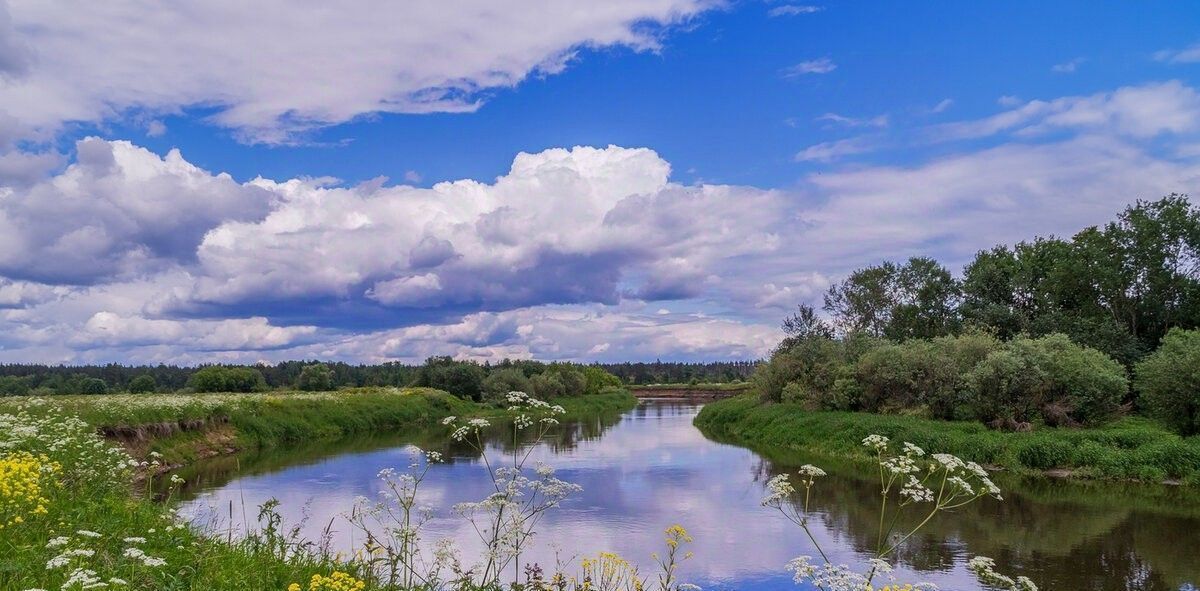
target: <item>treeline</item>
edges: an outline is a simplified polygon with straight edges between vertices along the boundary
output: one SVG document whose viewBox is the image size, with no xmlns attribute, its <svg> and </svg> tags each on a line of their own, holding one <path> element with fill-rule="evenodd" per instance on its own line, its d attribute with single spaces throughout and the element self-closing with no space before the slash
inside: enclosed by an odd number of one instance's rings
<svg viewBox="0 0 1200 591">
<path fill-rule="evenodd" d="M 979 252 L 958 278 L 935 260 L 915 257 L 902 264 L 888 262 L 858 270 L 830 288 L 823 301 L 827 321 L 806 305 L 782 323 L 787 336 L 753 379 L 766 400 L 800 402 L 815 408 L 913 413 L 939 418 L 980 420 L 998 428 L 1025 429 L 1037 424 L 1062 425 L 1095 424 L 1127 411 L 1141 411 L 1161 418 L 1184 433 L 1200 432 L 1200 333 L 1192 331 L 1200 321 L 1200 213 L 1184 196 L 1172 195 L 1154 202 L 1137 202 L 1103 227 L 1089 227 L 1068 240 L 1050 237 Z"/>
<path fill-rule="evenodd" d="M 102 394 L 113 392 L 252 392 L 285 389 L 327 391 L 345 387 L 386 386 L 420 386 L 441 389 L 465 399 L 481 400 L 496 399 L 511 391 L 523 391 L 544 399 L 564 396 L 593 394 L 623 385 L 621 380 L 598 366 L 518 360 L 506 360 L 496 364 L 483 364 L 444 357 L 430 357 L 424 365 L 414 366 L 391 363 L 373 366 L 332 363 L 291 361 L 269 366 L 207 365 L 194 368 L 162 365 L 137 367 L 115 365 L 68 367 L 64 366 L 10 365 L 0 366 L 0 395 Z"/>
<path fill-rule="evenodd" d="M 726 383 L 747 380 L 753 373 L 759 361 L 750 361 L 709 362 L 703 363 L 660 362 L 634 362 L 598 364 L 606 371 L 618 377 L 626 384 L 653 384 Z"/>
</svg>

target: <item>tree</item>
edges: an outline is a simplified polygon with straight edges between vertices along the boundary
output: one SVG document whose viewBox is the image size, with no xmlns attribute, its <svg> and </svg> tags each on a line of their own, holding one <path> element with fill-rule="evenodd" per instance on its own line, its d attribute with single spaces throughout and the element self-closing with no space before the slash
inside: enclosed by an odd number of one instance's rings
<svg viewBox="0 0 1200 591">
<path fill-rule="evenodd" d="M 897 340 L 913 338 L 929 338 L 955 333 L 960 325 L 957 309 L 961 288 L 949 271 L 932 259 L 914 256 L 903 265 L 887 262 L 857 270 L 841 283 L 831 286 L 824 299 L 824 309 L 831 314 L 836 329 L 842 333 L 863 332 L 876 337 L 884 336 Z"/>
<path fill-rule="evenodd" d="M 130 393 L 138 394 L 155 392 L 157 385 L 152 375 L 146 374 L 142 374 L 135 377 L 130 383 L 128 389 Z"/>
<path fill-rule="evenodd" d="M 332 369 L 324 363 L 315 363 L 304 366 L 296 382 L 296 387 L 301 390 L 306 391 L 329 391 L 335 389 L 334 384 L 334 375 Z"/>
<path fill-rule="evenodd" d="M 417 381 L 417 385 L 444 390 L 460 398 L 479 401 L 482 397 L 482 383 L 485 377 L 485 371 L 476 363 L 464 361 L 457 361 L 449 357 L 429 357 L 421 369 Z"/>
<path fill-rule="evenodd" d="M 830 338 L 834 336 L 833 328 L 822 319 L 818 317 L 814 307 L 804 304 L 799 304 L 797 311 L 783 321 L 782 328 L 788 339 L 804 339 L 812 337 Z"/>
<path fill-rule="evenodd" d="M 1171 329 L 1163 339 L 1161 347 L 1137 364 L 1135 370 L 1135 386 L 1140 395 L 1140 401 L 1147 411 L 1184 435 L 1200 434 L 1200 330 Z"/>
</svg>

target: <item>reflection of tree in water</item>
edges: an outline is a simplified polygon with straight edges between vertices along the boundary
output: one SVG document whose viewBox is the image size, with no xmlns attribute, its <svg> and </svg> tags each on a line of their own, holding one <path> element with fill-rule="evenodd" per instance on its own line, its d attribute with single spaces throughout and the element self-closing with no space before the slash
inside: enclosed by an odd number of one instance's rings
<svg viewBox="0 0 1200 591">
<path fill-rule="evenodd" d="M 1058 501 L 1047 489 L 1033 495 L 1006 489 L 1004 502 L 986 499 L 935 518 L 897 550 L 891 561 L 921 572 L 945 571 L 975 555 L 994 557 L 1001 572 L 1029 575 L 1042 589 L 1161 591 L 1182 589 L 1184 584 L 1200 582 L 1200 518 L 1138 511 L 1128 504 L 1082 504 L 1070 500 Z M 810 506 L 831 536 L 840 543 L 867 557 L 875 550 L 879 519 L 878 477 L 864 469 L 826 461 L 828 477 L 817 480 Z M 795 466 L 760 461 L 756 476 L 764 481 L 777 473 L 794 472 Z M 919 506 L 910 506 L 896 530 L 907 531 L 924 517 Z M 1057 486 L 1071 497 L 1069 484 Z"/>
<path fill-rule="evenodd" d="M 292 467 L 312 464 L 340 455 L 371 452 L 410 445 L 429 451 L 439 451 L 448 463 L 479 460 L 479 452 L 467 443 L 452 441 L 446 428 L 439 425 L 398 434 L 383 434 L 260 449 L 205 459 L 175 472 L 185 479 L 183 494 L 186 499 L 201 491 L 221 487 L 237 477 L 269 473 Z M 570 451 L 583 442 L 599 439 L 621 420 L 621 412 L 602 412 L 583 419 L 566 421 L 556 427 L 543 443 L 556 452 Z M 518 436 L 516 447 L 522 449 L 531 442 L 533 434 L 526 431 L 517 431 L 510 422 L 492 420 L 494 424 L 483 434 L 488 446 L 507 454 L 514 450 L 514 431 Z M 158 489 L 163 493 L 169 485 L 166 477 L 158 478 Z"/>
</svg>

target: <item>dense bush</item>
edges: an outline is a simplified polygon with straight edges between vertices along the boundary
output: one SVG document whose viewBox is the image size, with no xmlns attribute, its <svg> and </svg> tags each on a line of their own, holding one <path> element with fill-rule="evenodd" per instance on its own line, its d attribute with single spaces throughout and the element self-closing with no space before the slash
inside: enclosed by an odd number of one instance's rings
<svg viewBox="0 0 1200 591">
<path fill-rule="evenodd" d="M 1116 415 L 1129 387 L 1123 366 L 1100 352 L 1074 343 L 1062 334 L 1034 339 L 1019 337 L 1004 344 L 988 333 L 970 332 L 958 336 L 890 343 L 855 334 L 837 340 L 820 336 L 788 339 L 755 374 L 752 380 L 763 401 L 799 403 L 811 409 L 914 414 L 943 419 L 979 420 L 998 428 L 1021 429 L 1037 423 L 1066 426 L 1101 423 Z"/>
<path fill-rule="evenodd" d="M 30 389 L 28 380 L 22 377 L 12 376 L 0 376 L 0 396 L 18 396 L 28 394 Z"/>
<path fill-rule="evenodd" d="M 304 367 L 301 372 L 297 380 L 296 387 L 301 390 L 308 391 L 329 391 L 335 389 L 334 384 L 334 375 L 332 369 L 328 366 L 322 363 L 316 363 Z"/>
<path fill-rule="evenodd" d="M 250 392 L 265 391 L 267 387 L 264 377 L 257 369 L 246 367 L 206 366 L 193 373 L 188 383 L 191 388 L 198 392 Z"/>
<path fill-rule="evenodd" d="M 1150 414 L 1159 418 L 1185 435 L 1200 433 L 1200 330 L 1172 329 L 1165 337 L 1159 349 L 1136 365 L 1136 376 L 1135 385 L 1141 396 L 1141 403 Z"/>
<path fill-rule="evenodd" d="M 131 380 L 128 389 L 130 393 L 150 393 L 155 391 L 157 387 L 154 377 L 148 374 L 142 374 Z"/>
<path fill-rule="evenodd" d="M 482 384 L 483 397 L 488 400 L 495 400 L 503 398 L 508 392 L 517 391 L 529 393 L 531 389 L 530 380 L 521 369 L 514 367 L 507 367 L 492 370 Z"/>
<path fill-rule="evenodd" d="M 567 391 L 566 387 L 561 377 L 561 374 L 548 372 L 534 375 L 530 380 L 531 388 L 531 394 L 537 398 L 544 400 L 560 397 L 565 395 Z"/>
<path fill-rule="evenodd" d="M 104 380 L 97 378 L 85 378 L 80 382 L 79 393 L 89 395 L 99 395 L 108 393 L 108 385 Z"/>
</svg>

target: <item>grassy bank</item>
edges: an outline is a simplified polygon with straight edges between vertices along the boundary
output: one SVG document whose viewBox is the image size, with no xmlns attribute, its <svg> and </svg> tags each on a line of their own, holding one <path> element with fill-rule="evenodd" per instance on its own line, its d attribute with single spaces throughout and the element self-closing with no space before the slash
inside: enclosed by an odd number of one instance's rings
<svg viewBox="0 0 1200 591">
<path fill-rule="evenodd" d="M 499 410 L 495 406 L 465 401 L 441 391 L 425 388 L 364 388 L 325 392 L 284 392 L 256 393 L 60 396 L 31 400 L 18 398 L 0 399 L 0 413 L 22 403 L 35 415 L 73 415 L 97 429 L 108 438 L 119 442 L 136 457 L 145 458 L 151 451 L 161 455 L 163 465 L 183 465 L 200 458 L 246 450 L 368 434 L 381 434 L 430 426 L 449 415 L 487 416 Z M 555 400 L 566 409 L 568 419 L 595 413 L 625 410 L 637 403 L 626 391 L 612 391 L 597 395 Z"/>
<path fill-rule="evenodd" d="M 648 391 L 665 390 L 674 391 L 678 390 L 728 392 L 745 390 L 751 387 L 751 384 L 744 382 L 739 382 L 735 383 L 674 383 L 631 385 L 627 387 L 634 391 Z"/>
<path fill-rule="evenodd" d="M 1146 419 L 1125 418 L 1102 427 L 1081 429 L 1040 428 L 1031 432 L 1000 432 L 975 422 L 941 421 L 908 416 L 804 410 L 799 404 L 762 404 L 755 397 L 741 396 L 705 405 L 695 423 L 706 434 L 717 439 L 757 447 L 777 447 L 851 458 L 867 458 L 867 451 L 860 443 L 865 436 L 875 433 L 992 466 L 1021 473 L 1048 473 L 1079 478 L 1133 479 L 1152 482 L 1177 481 L 1200 487 L 1200 437 L 1183 438 Z"/>
<path fill-rule="evenodd" d="M 0 400 L 0 557 L 0 591 L 90 588 L 176 590 L 285 590 L 294 582 L 309 590 L 314 575 L 328 577 L 338 570 L 370 581 L 357 567 L 313 544 L 290 537 L 269 510 L 259 515 L 260 528 L 246 537 L 210 538 L 179 523 L 169 503 L 153 503 L 140 493 L 152 484 L 131 485 L 135 476 L 157 462 L 184 461 L 199 454 L 395 430 L 422 428 L 450 415 L 487 417 L 501 413 L 499 407 L 462 401 L 443 392 L 425 389 L 375 389 L 313 393 L 56 397 L 49 399 L 16 398 Z M 623 390 L 555 401 L 566 409 L 565 419 L 631 408 L 637 401 Z M 146 455 L 140 463 L 129 451 Z M 317 589 L 341 589 L 323 584 Z"/>
</svg>

